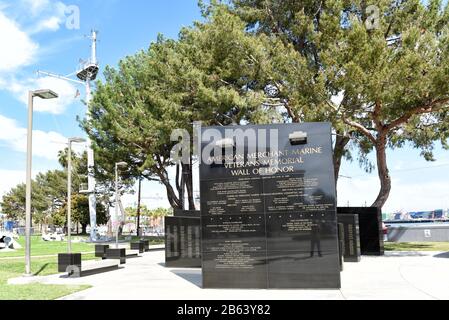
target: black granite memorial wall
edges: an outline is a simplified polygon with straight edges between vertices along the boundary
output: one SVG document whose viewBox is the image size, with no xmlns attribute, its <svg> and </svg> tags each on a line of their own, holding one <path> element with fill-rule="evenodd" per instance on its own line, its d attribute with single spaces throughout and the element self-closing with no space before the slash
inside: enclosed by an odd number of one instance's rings
<svg viewBox="0 0 449 320">
<path fill-rule="evenodd" d="M 202 128 L 202 142 L 203 160 L 200 166 L 202 257 L 203 288 L 340 288 L 340 276 L 339 249 L 337 230 L 334 175 L 332 158 L 331 127 L 329 123 L 305 123 L 259 126 Z M 212 139 L 207 140 L 207 135 L 212 134 L 235 140 L 234 148 L 221 144 L 216 148 Z M 295 132 L 307 133 L 307 141 L 290 140 L 290 135 Z M 240 150 L 238 140 L 245 135 L 244 148 Z M 233 129 L 244 130 L 239 133 L 228 131 Z M 216 163 L 206 163 L 214 159 Z M 205 156 L 205 150 L 211 151 Z"/>
<path fill-rule="evenodd" d="M 380 208 L 370 207 L 338 207 L 338 215 L 343 214 L 357 214 L 359 222 L 360 243 L 361 253 L 363 255 L 384 255 L 384 242 L 382 226 L 382 213 Z"/>
<path fill-rule="evenodd" d="M 339 247 L 339 253 L 340 267 L 340 271 L 343 271 L 344 267 L 344 253 L 345 248 L 344 243 L 345 242 L 344 227 L 342 223 L 338 223 L 338 229 Z"/>
<path fill-rule="evenodd" d="M 345 262 L 359 262 L 361 259 L 361 254 L 360 241 L 359 228 L 358 215 L 354 214 L 339 214 L 337 219 L 339 224 L 343 227 L 341 229 L 343 244 L 343 254 Z"/>
<path fill-rule="evenodd" d="M 175 209 L 174 212 L 174 216 L 177 217 L 184 217 L 193 218 L 195 217 L 199 219 L 200 217 L 200 211 L 194 210 L 187 210 Z"/>
<path fill-rule="evenodd" d="M 178 216 L 176 217 L 165 217 L 165 266 L 175 268 L 194 268 L 201 267 L 201 244 L 200 219 L 195 217 Z"/>
</svg>

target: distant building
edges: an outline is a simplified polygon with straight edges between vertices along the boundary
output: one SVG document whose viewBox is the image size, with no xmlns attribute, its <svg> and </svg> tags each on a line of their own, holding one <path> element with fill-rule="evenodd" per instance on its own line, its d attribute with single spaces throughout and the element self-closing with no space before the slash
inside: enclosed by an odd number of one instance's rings
<svg viewBox="0 0 449 320">
<path fill-rule="evenodd" d="M 429 211 L 405 212 L 407 211 L 397 212 L 390 216 L 387 216 L 386 220 L 435 220 L 444 219 L 448 218 L 448 210 L 438 209 L 437 210 Z"/>
</svg>

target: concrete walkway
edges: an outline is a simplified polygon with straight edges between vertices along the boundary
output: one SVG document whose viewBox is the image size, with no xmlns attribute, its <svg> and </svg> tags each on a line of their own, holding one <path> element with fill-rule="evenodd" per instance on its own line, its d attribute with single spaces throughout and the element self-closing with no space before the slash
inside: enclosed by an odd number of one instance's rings
<svg viewBox="0 0 449 320">
<path fill-rule="evenodd" d="M 390 253 L 383 257 L 364 257 L 360 263 L 345 263 L 344 270 L 341 275 L 342 279 L 342 290 L 201 290 L 201 269 L 172 269 L 164 267 L 164 251 L 157 251 L 144 254 L 141 258 L 129 259 L 124 267 L 119 270 L 77 279 L 64 279 L 57 275 L 37 278 L 33 280 L 50 284 L 90 284 L 93 288 L 62 298 L 67 299 L 86 300 L 210 300 L 324 300 L 328 299 L 339 300 L 348 299 L 353 300 L 368 299 L 372 300 L 385 299 L 414 300 L 449 299 L 449 254 L 433 252 L 412 252 Z"/>
</svg>

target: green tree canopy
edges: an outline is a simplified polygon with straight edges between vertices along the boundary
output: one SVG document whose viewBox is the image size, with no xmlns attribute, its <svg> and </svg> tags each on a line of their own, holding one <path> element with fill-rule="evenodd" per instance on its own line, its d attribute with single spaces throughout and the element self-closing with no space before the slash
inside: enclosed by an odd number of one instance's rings
<svg viewBox="0 0 449 320">
<path fill-rule="evenodd" d="M 89 203 L 88 196 L 81 194 L 72 194 L 72 220 L 73 222 L 81 224 L 82 228 L 82 233 L 86 235 L 86 229 L 90 222 Z M 108 216 L 105 205 L 100 202 L 97 202 L 96 212 L 97 216 L 97 223 L 100 225 L 108 223 Z M 64 224 L 66 223 L 67 203 L 64 203 L 64 205 L 56 215 L 58 220 Z"/>
<path fill-rule="evenodd" d="M 182 208 L 180 178 L 185 176 L 190 209 L 194 209 L 190 165 L 177 166 L 176 182 L 170 181 L 167 169 L 174 165 L 169 155 L 174 143 L 169 140 L 174 128 L 192 130 L 193 121 L 201 121 L 206 125 L 225 125 L 251 123 L 329 121 L 333 124 L 335 136 L 334 161 L 336 178 L 343 157 L 352 159 L 350 146 L 356 150 L 359 161 L 368 170 L 374 168 L 366 156 L 375 151 L 381 188 L 373 205 L 383 207 L 392 188 L 385 149 L 401 147 L 407 142 L 420 149 L 427 160 L 433 160 L 432 147 L 438 139 L 447 148 L 449 87 L 448 30 L 449 9 L 442 1 L 432 0 L 425 4 L 417 0 L 385 0 L 374 2 L 351 0 L 314 1 L 266 0 L 232 0 L 202 5 L 205 21 L 181 30 L 178 40 L 168 40 L 161 37 L 147 49 L 122 60 L 117 69 L 107 67 L 104 84 L 99 82 L 90 108 L 91 118 L 82 123 L 94 143 L 95 150 L 105 164 L 123 160 L 130 163 L 130 176 L 159 180 L 165 187 L 172 208 Z"/>
<path fill-rule="evenodd" d="M 97 156 L 102 159 L 110 159 L 99 163 L 113 163 L 117 160 L 129 162 L 132 176 L 140 175 L 151 180 L 157 180 L 165 186 L 170 204 L 175 208 L 182 208 L 181 195 L 182 185 L 179 180 L 185 176 L 190 209 L 194 209 L 191 169 L 191 165 L 177 166 L 176 182 L 170 182 L 167 169 L 173 165 L 170 152 L 175 143 L 169 140 L 173 129 L 184 129 L 192 133 L 192 125 L 194 121 L 201 121 L 207 125 L 227 125 L 244 120 L 253 122 L 264 121 L 265 112 L 259 107 L 266 97 L 265 90 L 271 52 L 270 38 L 263 35 L 255 37 L 245 32 L 245 25 L 240 19 L 223 8 L 222 12 L 218 12 L 206 23 L 197 23 L 191 28 L 184 28 L 180 33 L 178 41 L 164 39 L 162 36 L 146 50 L 121 60 L 117 69 L 107 67 L 105 73 L 105 83 L 98 82 L 90 108 L 90 118 L 83 121 L 83 127 L 92 139 Z"/>
<path fill-rule="evenodd" d="M 325 1 L 233 0 L 230 9 L 247 22 L 248 30 L 256 34 L 263 33 L 280 39 L 294 48 L 297 54 L 286 55 L 290 68 L 280 67 L 280 92 L 285 96 L 288 117 L 295 121 L 308 121 L 311 117 L 322 116 L 333 121 L 336 133 L 347 139 L 337 139 L 336 147 L 346 147 L 350 137 L 357 138 L 356 142 L 362 162 L 366 164 L 366 155 L 373 150 L 376 154 L 378 175 L 381 183 L 379 194 L 373 205 L 382 207 L 388 198 L 391 188 L 391 179 L 387 165 L 386 148 L 402 147 L 406 141 L 411 142 L 413 146 L 422 150 L 422 154 L 428 161 L 433 159 L 432 151 L 435 141 L 440 141 L 447 149 L 448 127 L 449 77 L 449 7 L 440 0 L 421 1 L 417 0 L 349 1 Z M 347 150 L 335 150 L 342 155 L 347 155 Z"/>
<path fill-rule="evenodd" d="M 40 173 L 32 181 L 32 211 L 33 221 L 42 225 L 53 224 L 58 226 L 62 226 L 66 224 L 67 188 L 67 170 L 52 170 L 44 173 Z M 87 178 L 87 168 L 85 156 L 81 155 L 72 154 L 73 167 L 72 178 L 72 193 L 73 191 L 72 204 L 74 221 L 81 223 L 84 232 L 88 223 L 89 225 L 89 214 L 87 197 L 78 193 L 80 189 L 80 184 Z M 2 199 L 2 211 L 6 214 L 9 219 L 19 221 L 25 219 L 25 202 L 26 188 L 25 184 L 20 184 L 9 191 Z M 102 198 L 97 204 L 97 219 L 100 224 L 107 222 L 107 218 L 106 207 Z M 60 161 L 62 166 L 66 166 L 66 157 L 67 151 L 60 152 Z"/>
</svg>

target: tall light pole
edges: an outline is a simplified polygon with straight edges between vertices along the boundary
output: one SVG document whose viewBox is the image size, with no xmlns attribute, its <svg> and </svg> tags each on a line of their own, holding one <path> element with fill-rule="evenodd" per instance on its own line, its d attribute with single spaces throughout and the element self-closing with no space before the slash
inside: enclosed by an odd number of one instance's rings
<svg viewBox="0 0 449 320">
<path fill-rule="evenodd" d="M 26 180 L 26 218 L 25 235 L 26 239 L 25 266 L 25 276 L 31 276 L 31 206 L 31 196 L 32 188 L 31 184 L 32 172 L 32 141 L 33 119 L 33 108 L 34 96 L 43 99 L 53 99 L 59 97 L 56 93 L 47 89 L 43 90 L 29 91 L 28 98 L 28 118 L 27 141 L 27 157 Z"/>
<path fill-rule="evenodd" d="M 125 162 L 119 162 L 115 164 L 115 212 L 116 232 L 116 247 L 118 250 L 118 234 L 119 228 L 118 219 L 119 201 L 119 194 L 118 179 L 119 181 L 118 173 L 118 169 L 121 168 L 125 168 L 129 165 Z"/>
<path fill-rule="evenodd" d="M 68 164 L 67 168 L 68 172 L 67 171 L 68 176 L 67 195 L 67 227 L 68 253 L 70 254 L 72 253 L 71 242 L 71 208 L 72 186 L 72 143 L 82 143 L 87 141 L 83 138 L 79 138 L 75 137 L 73 138 L 69 138 L 68 141 Z"/>
</svg>

